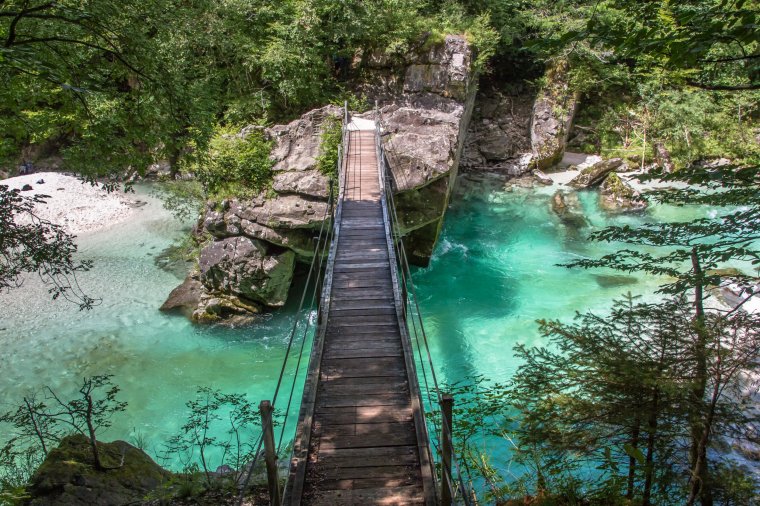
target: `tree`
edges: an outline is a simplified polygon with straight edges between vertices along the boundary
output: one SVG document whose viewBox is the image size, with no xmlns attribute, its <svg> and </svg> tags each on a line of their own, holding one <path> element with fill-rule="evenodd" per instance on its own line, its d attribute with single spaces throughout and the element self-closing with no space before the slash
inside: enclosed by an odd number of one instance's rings
<svg viewBox="0 0 760 506">
<path fill-rule="evenodd" d="M 73 431 L 86 437 L 89 441 L 95 467 L 99 472 L 121 467 L 123 462 L 115 466 L 108 466 L 102 461 L 98 447 L 97 432 L 111 426 L 113 414 L 126 410 L 127 404 L 116 399 L 120 387 L 113 384 L 110 375 L 100 375 L 84 378 L 78 392 L 78 396 L 68 400 L 63 399 L 48 386 L 42 395 L 33 395 L 25 398 L 23 404 L 16 409 L 0 416 L 0 422 L 11 424 L 15 431 L 6 445 L 5 449 L 8 455 L 16 456 L 23 455 L 33 445 L 39 444 L 38 449 L 46 456 L 50 444 L 58 444 L 63 437 Z"/>
<path fill-rule="evenodd" d="M 708 90 L 736 91 L 760 89 L 760 51 L 756 31 L 758 12 L 757 0 L 728 1 L 724 0 L 688 0 L 676 2 L 640 2 L 629 0 L 615 0 L 603 3 L 595 2 L 593 14 L 587 18 L 583 28 L 568 30 L 558 41 L 560 46 L 572 46 L 581 40 L 594 47 L 612 50 L 609 60 L 626 62 L 634 66 L 641 74 L 665 72 L 673 82 Z"/>
<path fill-rule="evenodd" d="M 221 452 L 217 466 L 232 464 L 233 468 L 239 470 L 252 458 L 255 451 L 255 443 L 251 440 L 252 430 L 259 424 L 260 416 L 243 394 L 224 394 L 220 391 L 205 387 L 199 387 L 196 393 L 196 397 L 186 403 L 189 410 L 187 418 L 181 429 L 181 433 L 170 438 L 167 445 L 167 455 L 174 455 L 183 459 L 186 468 L 191 469 L 195 464 L 196 452 L 208 486 L 212 485 L 212 473 L 211 455 L 214 451 Z M 222 429 L 226 429 L 227 438 L 219 437 Z M 245 473 L 238 473 L 237 479 L 244 477 Z"/>
<path fill-rule="evenodd" d="M 694 489 L 692 475 L 701 475 L 701 469 L 696 469 L 681 442 L 691 435 L 693 423 L 693 382 L 700 376 L 694 343 L 702 338 L 691 324 L 693 319 L 689 302 L 682 295 L 654 304 L 635 304 L 631 295 L 615 303 L 609 316 L 602 317 L 589 313 L 578 315 L 576 324 L 547 321 L 539 321 L 542 334 L 551 339 L 551 348 L 516 347 L 517 354 L 524 362 L 517 372 L 508 391 L 513 404 L 521 413 L 517 427 L 518 455 L 534 463 L 537 471 L 536 484 L 540 494 L 552 494 L 548 479 L 560 469 L 579 469 L 593 464 L 601 473 L 586 493 L 590 496 L 621 498 L 644 505 L 685 501 L 692 504 L 702 489 Z M 700 417 L 705 428 L 700 448 L 706 448 L 717 437 L 740 438 L 758 420 L 756 414 L 746 412 L 742 402 L 740 373 L 755 364 L 760 355 L 760 317 L 737 311 L 729 316 L 709 312 L 706 318 L 706 331 L 709 336 L 707 355 L 707 393 Z M 697 461 L 701 467 L 709 464 L 705 455 Z"/>
<path fill-rule="evenodd" d="M 74 258 L 77 248 L 72 235 L 66 233 L 60 226 L 39 218 L 34 211 L 34 206 L 44 204 L 46 196 L 38 195 L 31 197 L 22 196 L 18 189 L 9 190 L 6 185 L 0 185 L 0 291 L 20 287 L 23 283 L 23 276 L 28 273 L 37 273 L 43 282 L 50 286 L 49 290 L 54 300 L 60 297 L 78 304 L 80 309 L 89 309 L 99 301 L 85 294 L 78 285 L 76 277 L 77 273 L 89 270 L 92 265 L 90 261 L 79 261 Z"/>
<path fill-rule="evenodd" d="M 666 294 L 687 294 L 692 298 L 693 310 L 691 326 L 698 337 L 693 344 L 692 356 L 695 362 L 695 373 L 691 386 L 691 441 L 692 493 L 700 492 L 702 504 L 711 504 L 709 472 L 707 466 L 707 444 L 711 427 L 703 414 L 710 408 L 705 404 L 709 375 L 708 367 L 709 357 L 708 350 L 712 337 L 707 328 L 708 315 L 705 306 L 708 286 L 720 286 L 731 281 L 745 284 L 749 294 L 745 301 L 752 296 L 751 275 L 740 273 L 722 277 L 716 269 L 737 262 L 744 262 L 756 268 L 760 265 L 760 251 L 757 244 L 760 239 L 760 186 L 758 182 L 759 169 L 755 167 L 744 168 L 722 167 L 715 169 L 691 168 L 668 174 L 657 171 L 641 179 L 659 178 L 662 182 L 686 182 L 686 186 L 668 188 L 648 192 L 647 197 L 658 202 L 677 205 L 706 204 L 727 209 L 721 216 L 684 222 L 646 224 L 636 228 L 630 226 L 610 227 L 591 234 L 590 240 L 613 242 L 649 247 L 649 250 L 625 249 L 598 259 L 585 259 L 572 262 L 566 266 L 588 268 L 606 267 L 629 272 L 643 271 L 650 274 L 667 276 L 673 280 L 663 285 L 659 291 Z"/>
</svg>

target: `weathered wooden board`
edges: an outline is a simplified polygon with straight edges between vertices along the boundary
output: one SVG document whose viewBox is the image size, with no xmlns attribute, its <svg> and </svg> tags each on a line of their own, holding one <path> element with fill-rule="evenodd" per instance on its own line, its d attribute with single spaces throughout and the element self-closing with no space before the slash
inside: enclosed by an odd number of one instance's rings
<svg viewBox="0 0 760 506">
<path fill-rule="evenodd" d="M 319 364 L 312 389 L 316 394 L 313 408 L 303 419 L 310 422 L 308 454 L 298 467 L 303 473 L 296 475 L 298 497 L 287 496 L 291 504 L 318 505 L 393 505 L 432 504 L 433 495 L 421 469 L 421 449 L 428 442 L 419 440 L 419 403 L 415 404 L 409 381 L 407 348 L 403 343 L 399 325 L 391 262 L 395 262 L 391 254 L 380 191 L 374 133 L 360 131 L 350 133 L 341 209 L 340 231 L 331 272 L 331 289 Z"/>
</svg>

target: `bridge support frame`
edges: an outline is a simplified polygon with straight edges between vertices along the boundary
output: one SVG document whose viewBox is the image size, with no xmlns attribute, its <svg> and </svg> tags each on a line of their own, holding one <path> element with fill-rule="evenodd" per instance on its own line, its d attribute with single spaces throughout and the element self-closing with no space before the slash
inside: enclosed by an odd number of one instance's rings
<svg viewBox="0 0 760 506">
<path fill-rule="evenodd" d="M 441 489 L 441 506 L 451 506 L 453 495 L 452 468 L 452 457 L 453 453 L 452 436 L 453 407 L 454 399 L 450 394 L 442 394 L 441 399 L 441 413 L 442 417 L 441 424 L 441 460 L 442 464 Z"/>
<path fill-rule="evenodd" d="M 263 439 L 265 450 L 265 459 L 267 474 L 270 502 L 270 506 L 281 506 L 281 498 L 277 462 L 277 458 L 273 431 L 272 416 L 273 408 L 269 400 L 262 400 L 259 406 L 263 433 Z"/>
</svg>

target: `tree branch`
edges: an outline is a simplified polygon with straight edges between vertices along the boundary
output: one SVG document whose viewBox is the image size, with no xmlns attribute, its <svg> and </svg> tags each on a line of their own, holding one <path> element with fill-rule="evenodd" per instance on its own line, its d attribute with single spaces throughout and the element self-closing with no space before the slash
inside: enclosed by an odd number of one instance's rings
<svg viewBox="0 0 760 506">
<path fill-rule="evenodd" d="M 760 89 L 760 83 L 754 83 L 746 85 L 710 85 L 690 80 L 685 83 L 692 87 L 712 91 L 735 91 L 756 90 Z"/>
</svg>

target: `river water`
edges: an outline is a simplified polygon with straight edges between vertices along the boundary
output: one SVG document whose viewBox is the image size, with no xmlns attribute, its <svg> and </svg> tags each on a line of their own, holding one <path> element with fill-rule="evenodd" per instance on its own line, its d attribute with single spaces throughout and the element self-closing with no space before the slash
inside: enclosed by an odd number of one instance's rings
<svg viewBox="0 0 760 506">
<path fill-rule="evenodd" d="M 230 393 L 246 393 L 252 402 L 271 398 L 280 371 L 298 300 L 289 301 L 287 307 L 250 328 L 194 327 L 184 317 L 161 314 L 157 309 L 180 278 L 157 267 L 154 260 L 158 253 L 188 232 L 142 188 L 140 198 L 149 202 L 130 223 L 78 238 L 81 256 L 94 261 L 94 268 L 79 277 L 83 289 L 103 302 L 90 311 L 82 312 L 62 301 L 51 302 L 44 287 L 31 278 L 23 288 L 0 295 L 0 326 L 0 402 L 3 410 L 10 409 L 29 393 L 46 385 L 66 396 L 74 392 L 83 375 L 112 374 L 129 408 L 115 417 L 113 426 L 102 435 L 103 439 L 145 440 L 148 452 L 159 456 L 167 439 L 178 432 L 186 416 L 185 402 L 193 397 L 198 386 L 209 386 Z M 416 270 L 415 278 L 438 376 L 452 382 L 480 375 L 498 382 L 508 379 L 517 366 L 511 350 L 516 343 L 541 344 L 535 320 L 539 318 L 571 319 L 577 310 L 604 310 L 613 298 L 626 291 L 652 296 L 659 280 L 566 269 L 555 265 L 580 257 L 600 255 L 615 248 L 585 241 L 587 231 L 611 224 L 638 223 L 645 219 L 667 220 L 709 215 L 710 209 L 657 208 L 639 216 L 609 216 L 599 210 L 594 193 L 580 195 L 591 227 L 580 231 L 566 228 L 551 212 L 549 201 L 555 188 L 507 191 L 500 186 L 462 180 L 448 213 L 442 235 L 429 267 Z M 292 378 L 293 368 L 288 369 L 285 380 Z"/>
</svg>

